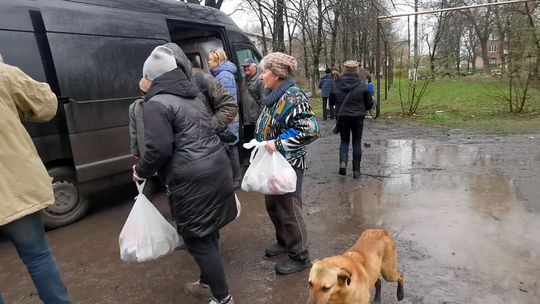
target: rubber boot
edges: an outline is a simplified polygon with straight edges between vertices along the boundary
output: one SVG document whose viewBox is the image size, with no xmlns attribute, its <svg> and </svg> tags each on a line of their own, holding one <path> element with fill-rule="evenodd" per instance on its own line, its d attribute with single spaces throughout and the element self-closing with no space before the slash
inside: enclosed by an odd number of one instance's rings
<svg viewBox="0 0 540 304">
<path fill-rule="evenodd" d="M 360 176 L 360 161 L 353 161 L 353 178 L 359 178 Z"/>
<path fill-rule="evenodd" d="M 346 169 L 348 161 L 348 154 L 346 153 L 340 153 L 340 163 L 339 174 L 342 175 L 346 175 Z"/>
</svg>

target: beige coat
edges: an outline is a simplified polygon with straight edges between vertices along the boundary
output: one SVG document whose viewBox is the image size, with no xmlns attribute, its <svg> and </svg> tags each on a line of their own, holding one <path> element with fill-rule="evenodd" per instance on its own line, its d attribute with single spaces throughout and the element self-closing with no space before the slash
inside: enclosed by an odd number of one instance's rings
<svg viewBox="0 0 540 304">
<path fill-rule="evenodd" d="M 41 210 L 53 204 L 55 200 L 51 183 L 52 179 L 48 174 L 46 169 L 39 156 L 30 136 L 24 127 L 21 121 L 45 122 L 51 120 L 56 114 L 58 103 L 55 95 L 51 90 L 48 84 L 35 81 L 19 69 L 0 62 L 0 226 L 7 224 L 23 217 Z"/>
</svg>

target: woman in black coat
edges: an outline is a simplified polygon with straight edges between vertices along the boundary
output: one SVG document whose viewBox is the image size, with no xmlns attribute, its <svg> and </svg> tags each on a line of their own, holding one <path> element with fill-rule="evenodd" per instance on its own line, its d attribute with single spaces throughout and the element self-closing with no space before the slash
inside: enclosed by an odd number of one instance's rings
<svg viewBox="0 0 540 304">
<path fill-rule="evenodd" d="M 350 142 L 352 133 L 353 151 L 353 177 L 357 179 L 360 175 L 360 164 L 362 155 L 361 144 L 364 122 L 367 111 L 371 109 L 373 105 L 371 94 L 365 83 L 360 80 L 359 75 L 358 62 L 351 60 L 344 62 L 343 68 L 343 74 L 339 79 L 335 81 L 329 99 L 331 107 L 335 105 L 337 125 L 341 137 L 340 152 L 340 162 L 339 175 L 346 175 L 346 169 L 348 161 L 348 155 Z"/>
<path fill-rule="evenodd" d="M 172 214 L 189 253 L 194 257 L 201 271 L 200 279 L 196 282 L 186 284 L 185 291 L 190 294 L 207 298 L 213 303 L 235 303 L 229 293 L 219 252 L 219 230 L 236 218 L 238 214 L 234 192 L 234 186 L 228 158 L 223 145 L 213 129 L 205 105 L 197 98 L 198 90 L 190 81 L 182 69 L 178 68 L 172 50 L 160 45 L 152 53 L 143 66 L 144 83 L 143 88 L 147 90 L 144 101 L 143 118 L 145 127 L 146 151 L 140 162 L 134 168 L 134 180 L 141 178 L 149 178 L 157 171 L 159 176 L 167 186 Z"/>
</svg>

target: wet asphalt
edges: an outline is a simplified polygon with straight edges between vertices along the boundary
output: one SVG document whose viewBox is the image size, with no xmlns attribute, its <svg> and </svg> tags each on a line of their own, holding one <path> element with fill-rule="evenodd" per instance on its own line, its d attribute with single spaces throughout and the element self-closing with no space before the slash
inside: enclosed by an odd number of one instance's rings
<svg viewBox="0 0 540 304">
<path fill-rule="evenodd" d="M 540 297 L 540 134 L 523 135 L 483 134 L 467 131 L 368 121 L 365 128 L 361 179 L 353 179 L 350 164 L 347 177 L 337 175 L 339 136 L 331 134 L 332 121 L 320 122 L 323 136 L 309 147 L 309 168 L 306 172 L 304 186 L 304 215 L 308 228 L 311 259 L 318 259 L 342 253 L 354 243 L 366 228 L 384 228 L 390 232 L 398 246 L 398 270 L 404 273 L 405 299 L 402 303 L 539 304 Z M 164 303 L 194 304 L 207 302 L 184 295 L 183 284 L 198 279 L 198 269 L 193 259 L 184 251 L 177 251 L 159 260 L 140 264 L 120 261 L 118 235 L 132 207 L 136 189 L 130 185 L 96 197 L 95 206 L 86 219 L 76 223 L 47 233 L 48 241 L 55 255 L 74 303 L 86 304 L 107 303 Z M 266 213 L 262 194 L 240 192 L 238 194 L 243 206 L 243 215 L 221 231 L 221 250 L 230 289 L 237 303 L 250 304 L 291 303 L 306 303 L 308 291 L 307 279 L 308 271 L 284 277 L 275 274 L 274 265 L 285 258 L 264 258 L 264 248 L 274 243 L 273 227 Z M 6 303 L 41 303 L 30 278 L 11 244 L 3 238 L 0 242 L 0 291 Z M 397 284 L 383 282 L 383 303 L 398 303 L 395 295 Z M 167 219 L 170 213 L 163 193 L 154 202 Z"/>
</svg>

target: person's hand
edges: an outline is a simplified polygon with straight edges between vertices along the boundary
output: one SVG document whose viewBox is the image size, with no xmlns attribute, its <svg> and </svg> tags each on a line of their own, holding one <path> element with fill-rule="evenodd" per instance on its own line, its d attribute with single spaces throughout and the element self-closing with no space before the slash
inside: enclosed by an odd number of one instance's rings
<svg viewBox="0 0 540 304">
<path fill-rule="evenodd" d="M 138 160 L 140 160 L 141 157 L 138 155 L 134 155 L 134 158 Z"/>
<path fill-rule="evenodd" d="M 277 151 L 277 146 L 276 148 L 275 140 L 271 140 L 270 142 L 269 140 L 265 146 L 266 150 L 271 154 Z"/>
<path fill-rule="evenodd" d="M 143 180 L 145 179 L 141 179 L 138 175 L 135 169 L 135 166 L 133 166 L 133 180 L 134 182 L 138 182 Z"/>
<path fill-rule="evenodd" d="M 232 120 L 231 124 L 235 124 L 237 122 L 237 118 L 236 117 Z"/>
</svg>

